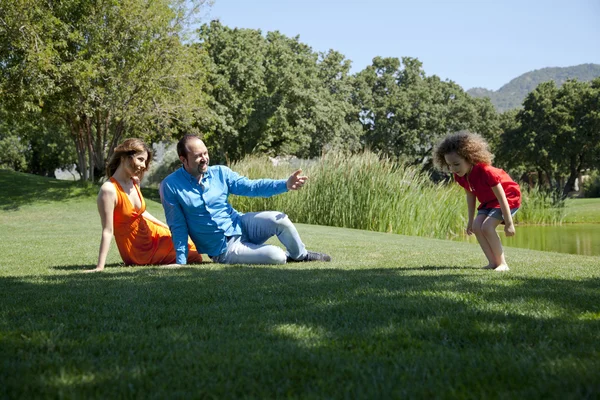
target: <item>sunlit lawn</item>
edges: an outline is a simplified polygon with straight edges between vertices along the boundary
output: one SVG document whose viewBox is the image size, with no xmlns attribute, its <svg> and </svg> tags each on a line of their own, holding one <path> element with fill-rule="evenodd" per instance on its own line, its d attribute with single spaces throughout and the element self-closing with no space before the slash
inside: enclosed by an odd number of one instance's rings
<svg viewBox="0 0 600 400">
<path fill-rule="evenodd" d="M 600 198 L 584 198 L 571 199 L 567 200 L 567 214 L 564 222 L 571 223 L 600 223 Z"/>
<path fill-rule="evenodd" d="M 100 235 L 99 219 L 89 190 L 39 178 L 31 179 L 0 171 L 0 185 L 12 188 L 0 194 L 0 348 L 0 398 L 401 398 L 597 398 L 600 394 L 600 263 L 598 258 L 509 248 L 507 255 L 512 270 L 506 274 L 480 270 L 485 260 L 475 244 L 308 225 L 297 226 L 308 247 L 332 254 L 332 263 L 296 264 L 281 266 L 225 266 L 206 263 L 179 269 L 123 266 L 113 245 L 105 273 L 91 275 L 80 272 L 95 265 Z M 149 200 L 150 212 L 163 219 L 161 205 Z"/>
</svg>

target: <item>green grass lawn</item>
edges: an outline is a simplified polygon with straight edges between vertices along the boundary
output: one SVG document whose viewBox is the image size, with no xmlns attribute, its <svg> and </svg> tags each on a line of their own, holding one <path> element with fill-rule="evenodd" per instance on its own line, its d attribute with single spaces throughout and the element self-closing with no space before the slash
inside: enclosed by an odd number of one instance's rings
<svg viewBox="0 0 600 400">
<path fill-rule="evenodd" d="M 566 205 L 567 213 L 564 222 L 571 223 L 600 223 L 600 198 L 583 198 L 581 199 L 578 198 L 574 199 L 568 199 Z"/>
<path fill-rule="evenodd" d="M 124 267 L 113 244 L 104 273 L 87 275 L 80 272 L 95 265 L 100 237 L 100 221 L 89 188 L 0 171 L 0 186 L 13 185 L 0 198 L 0 398 L 142 398 L 466 398 L 565 399 L 598 398 L 600 394 L 600 266 L 599 258 L 509 248 L 506 256 L 513 270 L 503 274 L 478 269 L 486 260 L 476 244 L 309 225 L 297 225 L 308 248 L 331 253 L 333 262 L 271 266 L 226 266 L 207 263 L 176 269 L 156 267 Z M 161 205 L 149 199 L 149 211 L 164 220 Z"/>
</svg>

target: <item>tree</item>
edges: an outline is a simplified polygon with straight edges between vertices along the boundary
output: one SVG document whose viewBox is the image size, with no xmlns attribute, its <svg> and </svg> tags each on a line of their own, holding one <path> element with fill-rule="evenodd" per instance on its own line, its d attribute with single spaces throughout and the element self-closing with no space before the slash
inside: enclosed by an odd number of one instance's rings
<svg viewBox="0 0 600 400">
<path fill-rule="evenodd" d="M 584 137 L 586 144 L 586 154 L 585 167 L 593 170 L 600 171 L 600 77 L 589 82 L 589 89 L 584 92 L 582 104 L 576 113 L 576 120 L 580 123 L 579 127 Z"/>
<path fill-rule="evenodd" d="M 0 95 L 7 106 L 14 110 L 37 112 L 45 119 L 68 130 L 76 148 L 79 168 L 84 179 L 95 179 L 104 168 L 105 162 L 118 142 L 126 135 L 152 139 L 167 137 L 182 128 L 191 128 L 204 102 L 200 88 L 203 72 L 200 55 L 185 44 L 188 26 L 205 0 L 158 0 L 150 2 L 142 0 L 102 1 L 84 0 L 56 1 L 16 0 L 0 0 Z"/>
<path fill-rule="evenodd" d="M 567 81 L 558 89 L 553 81 L 543 83 L 527 96 L 522 109 L 518 114 L 517 119 L 521 126 L 519 134 L 521 138 L 515 145 L 523 149 L 522 157 L 528 160 L 534 168 L 544 172 L 551 189 L 562 191 L 562 196 L 566 197 L 573 188 L 575 180 L 583 170 L 597 168 L 597 160 L 600 153 L 600 116 L 598 109 L 600 102 L 600 78 L 588 83 L 579 82 L 575 80 Z"/>
<path fill-rule="evenodd" d="M 315 113 L 315 121 L 316 131 L 312 138 L 308 155 L 315 156 L 320 154 L 324 151 L 331 150 L 355 152 L 361 150 L 360 139 L 362 132 L 362 127 L 359 120 L 359 108 L 352 103 L 353 89 L 353 79 L 350 75 L 351 61 L 346 59 L 344 55 L 334 50 L 329 50 L 328 52 L 319 54 L 318 68 L 319 96 L 320 101 L 318 105 L 319 112 Z"/>
<path fill-rule="evenodd" d="M 596 167 L 600 153 L 600 92 L 598 88 L 600 84 L 600 79 L 596 79 L 592 84 L 570 80 L 563 84 L 558 93 L 556 107 L 557 120 L 560 124 L 557 141 L 559 158 L 559 164 L 566 174 L 567 178 L 563 190 L 564 198 L 573 190 L 575 182 L 581 172 Z"/>
<path fill-rule="evenodd" d="M 522 149 L 523 158 L 538 170 L 541 181 L 543 171 L 548 180 L 548 184 L 552 190 L 554 186 L 553 179 L 557 170 L 557 166 L 555 160 L 556 156 L 550 152 L 554 150 L 552 145 L 555 135 L 555 125 L 553 122 L 553 104 L 557 95 L 557 89 L 553 81 L 549 81 L 541 84 L 527 96 L 523 104 L 523 109 L 517 115 L 517 120 L 521 127 L 521 131 L 512 137 L 520 137 L 521 139 L 515 142 L 513 148 L 516 147 Z"/>
<path fill-rule="evenodd" d="M 494 152 L 495 156 L 494 161 L 495 165 L 506 170 L 513 171 L 524 178 L 527 173 L 533 170 L 534 165 L 530 161 L 528 157 L 527 147 L 528 143 L 522 134 L 522 128 L 517 118 L 518 110 L 514 109 L 503 112 L 499 116 L 499 125 L 501 133 L 494 143 Z"/>
<path fill-rule="evenodd" d="M 496 114 L 489 100 L 473 99 L 464 92 L 461 87 L 452 82 L 443 82 L 436 76 L 426 77 L 419 60 L 407 57 L 401 59 L 375 57 L 371 65 L 356 75 L 354 101 L 361 109 L 360 118 L 364 131 L 363 137 L 365 146 L 383 154 L 405 160 L 410 163 L 429 167 L 432 147 L 441 135 L 463 129 L 475 130 L 486 136 L 499 135 Z"/>
<path fill-rule="evenodd" d="M 67 132 L 59 127 L 42 123 L 39 118 L 39 113 L 15 112 L 9 112 L 0 105 L 0 165 L 19 171 L 46 176 L 54 177 L 54 171 L 58 168 L 71 168 L 76 160 L 74 145 L 70 141 Z"/>
<path fill-rule="evenodd" d="M 198 123 L 205 141 L 210 148 L 212 157 L 221 161 L 237 160 L 243 158 L 247 151 L 242 143 L 249 138 L 244 138 L 249 122 L 256 110 L 258 99 L 265 95 L 266 89 L 264 82 L 265 78 L 265 65 L 266 42 L 259 30 L 245 29 L 232 29 L 223 25 L 217 20 L 200 27 L 200 41 L 199 48 L 206 53 L 208 60 L 206 64 L 208 68 L 207 91 L 210 95 L 209 102 L 210 116 Z"/>
<path fill-rule="evenodd" d="M 357 120 L 358 110 L 350 103 L 351 89 L 349 73 L 350 63 L 340 54 L 334 51 L 318 54 L 295 38 L 289 38 L 278 32 L 270 32 L 263 36 L 259 30 L 227 28 L 216 20 L 200 28 L 200 47 L 210 57 L 210 72 L 208 80 L 208 92 L 211 96 L 211 117 L 199 123 L 200 128 L 205 132 L 204 139 L 219 159 L 234 161 L 256 152 L 274 155 L 294 155 L 302 157 L 314 157 L 329 149 L 358 149 L 361 130 Z"/>
<path fill-rule="evenodd" d="M 8 168 L 17 171 L 25 171 L 27 166 L 27 162 L 24 154 L 27 148 L 25 144 L 21 140 L 15 133 L 13 129 L 13 125 L 9 120 L 9 115 L 0 104 L 0 168 Z"/>
<path fill-rule="evenodd" d="M 11 136 L 0 137 L 0 168 L 6 168 L 18 171 L 25 171 L 27 167 L 27 162 L 24 154 L 27 148 L 20 140 L 17 136 Z"/>
</svg>

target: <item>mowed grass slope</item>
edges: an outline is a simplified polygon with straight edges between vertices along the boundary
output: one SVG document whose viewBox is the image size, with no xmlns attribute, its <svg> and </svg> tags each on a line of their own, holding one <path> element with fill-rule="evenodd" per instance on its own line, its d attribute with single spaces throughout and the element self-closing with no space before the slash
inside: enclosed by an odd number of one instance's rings
<svg viewBox="0 0 600 400">
<path fill-rule="evenodd" d="M 14 184 L 0 198 L 0 398 L 432 398 L 597 398 L 600 394 L 600 263 L 598 258 L 508 248 L 509 273 L 497 273 L 478 269 L 486 261 L 476 244 L 299 224 L 299 230 L 308 248 L 331 253 L 334 262 L 272 266 L 226 266 L 207 263 L 179 269 L 123 266 L 113 245 L 107 269 L 101 274 L 82 274 L 81 270 L 95 266 L 100 235 L 99 219 L 92 190 L 72 184 L 0 171 L 0 185 Z M 150 212 L 164 219 L 160 204 L 148 200 Z M 53 189 L 53 196 L 44 196 L 45 189 Z"/>
<path fill-rule="evenodd" d="M 600 223 L 600 198 L 577 198 L 573 199 L 567 199 L 566 208 L 567 209 L 565 218 L 563 222 L 568 223 Z"/>
</svg>

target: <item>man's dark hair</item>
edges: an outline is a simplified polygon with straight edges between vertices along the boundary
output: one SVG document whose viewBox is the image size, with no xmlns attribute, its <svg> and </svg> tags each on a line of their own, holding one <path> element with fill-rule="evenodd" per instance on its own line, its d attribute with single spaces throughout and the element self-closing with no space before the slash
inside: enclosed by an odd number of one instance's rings
<svg viewBox="0 0 600 400">
<path fill-rule="evenodd" d="M 187 158 L 187 146 L 186 148 L 188 141 L 189 141 L 193 139 L 201 139 L 197 136 L 192 134 L 186 134 L 178 141 L 177 146 L 177 153 L 179 157 L 184 156 L 182 157 Z"/>
</svg>

